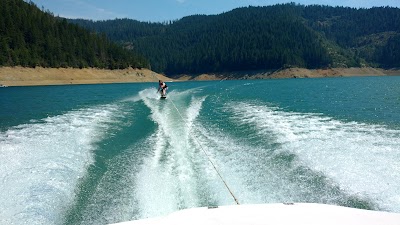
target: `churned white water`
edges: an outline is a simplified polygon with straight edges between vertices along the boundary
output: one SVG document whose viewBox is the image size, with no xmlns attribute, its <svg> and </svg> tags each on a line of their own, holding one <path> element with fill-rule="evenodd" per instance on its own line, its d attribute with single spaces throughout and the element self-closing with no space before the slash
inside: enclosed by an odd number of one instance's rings
<svg viewBox="0 0 400 225">
<path fill-rule="evenodd" d="M 400 212 L 400 131 L 397 124 L 398 95 L 374 85 L 382 78 L 365 81 L 360 79 L 345 79 L 269 81 L 185 82 L 171 84 L 167 99 L 161 99 L 153 85 L 136 84 L 62 87 L 69 95 L 61 94 L 56 98 L 59 105 L 39 101 L 50 90 L 60 90 L 55 87 L 20 89 L 38 94 L 36 104 L 29 101 L 9 105 L 0 112 L 0 119 L 10 119 L 1 124 L 0 141 L 0 224 L 106 224 L 165 215 L 183 209 L 206 206 L 235 205 L 234 196 L 242 204 L 297 202 L 322 203 L 395 212 Z M 355 85 L 362 82 L 372 85 L 374 99 L 365 99 L 363 85 L 357 86 L 363 96 L 352 94 Z M 26 105 L 36 106 L 38 102 L 42 104 L 36 111 L 26 112 L 10 117 L 9 112 L 17 113 Z M 24 95 L 16 91 L 9 95 L 24 100 Z M 396 80 L 392 78 L 384 82 L 395 87 Z M 390 96 L 387 101 L 375 100 L 381 96 Z M 57 116 L 40 119 L 46 113 Z M 40 118 L 28 122 L 30 118 Z"/>
<path fill-rule="evenodd" d="M 294 153 L 298 158 L 299 162 L 314 171 L 319 172 L 339 185 L 344 192 L 366 198 L 378 204 L 379 208 L 392 211 L 400 211 L 400 196 L 398 190 L 400 190 L 400 131 L 389 129 L 383 126 L 365 124 L 361 123 L 340 121 L 317 114 L 309 114 L 290 112 L 285 112 L 277 108 L 245 103 L 241 103 L 231 109 L 239 119 L 235 120 L 238 124 L 248 124 L 255 127 L 260 135 L 269 136 L 273 135 L 280 144 L 279 151 Z"/>
<path fill-rule="evenodd" d="M 86 173 L 87 166 L 93 163 L 93 152 L 96 141 L 106 134 L 107 123 L 111 121 L 113 112 L 117 110 L 115 106 L 109 105 L 97 108 L 86 109 L 70 112 L 63 115 L 47 118 L 32 124 L 26 124 L 13 127 L 4 132 L 0 133 L 0 157 L 2 161 L 0 165 L 0 224 L 62 224 L 65 211 L 74 202 L 75 190 L 80 178 Z"/>
</svg>

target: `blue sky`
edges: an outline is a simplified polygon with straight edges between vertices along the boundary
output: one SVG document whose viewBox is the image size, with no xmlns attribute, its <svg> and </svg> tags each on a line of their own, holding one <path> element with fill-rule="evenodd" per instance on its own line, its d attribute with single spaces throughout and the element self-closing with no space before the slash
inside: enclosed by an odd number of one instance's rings
<svg viewBox="0 0 400 225">
<path fill-rule="evenodd" d="M 120 18 L 128 18 L 143 21 L 159 22 L 179 19 L 185 16 L 197 14 L 204 14 L 209 15 L 214 14 L 218 14 L 229 11 L 235 8 L 252 5 L 253 6 L 263 6 L 272 5 L 280 3 L 294 2 L 306 5 L 315 4 L 335 6 L 344 6 L 360 8 L 370 8 L 376 6 L 390 6 L 400 8 L 400 0 L 299 0 L 295 1 L 291 0 L 31 0 L 39 7 L 51 11 L 54 15 L 69 18 L 80 18 L 96 20 L 102 20 Z"/>
</svg>

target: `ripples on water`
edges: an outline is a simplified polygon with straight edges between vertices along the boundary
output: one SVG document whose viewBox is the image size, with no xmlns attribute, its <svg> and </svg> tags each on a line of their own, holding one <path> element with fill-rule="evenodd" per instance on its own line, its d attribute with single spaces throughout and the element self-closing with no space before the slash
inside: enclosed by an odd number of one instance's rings
<svg viewBox="0 0 400 225">
<path fill-rule="evenodd" d="M 180 209 L 213 205 L 228 205 L 236 204 L 208 160 L 212 160 L 241 204 L 288 202 L 316 202 L 387 211 L 400 212 L 400 170 L 399 88 L 400 77 L 369 77 L 362 78 L 249 81 L 199 82 L 172 83 L 167 101 L 160 101 L 155 89 L 150 84 L 99 85 L 23 88 L 15 88 L 1 94 L 9 99 L 20 99 L 15 103 L 2 99 L 0 139 L 0 203 L 0 224 L 102 224 L 164 215 Z M 49 98 L 49 93 L 53 95 L 53 100 L 36 104 L 41 99 Z M 32 93 L 35 99 L 29 100 L 21 93 Z M 25 107 L 33 109 L 29 111 L 20 111 Z"/>
</svg>

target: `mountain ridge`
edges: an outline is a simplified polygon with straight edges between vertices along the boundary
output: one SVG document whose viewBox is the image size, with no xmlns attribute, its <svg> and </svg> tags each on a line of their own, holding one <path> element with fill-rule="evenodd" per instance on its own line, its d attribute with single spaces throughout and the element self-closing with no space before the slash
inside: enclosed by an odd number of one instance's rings
<svg viewBox="0 0 400 225">
<path fill-rule="evenodd" d="M 64 68 L 68 67 L 79 68 L 95 67 L 99 68 L 118 69 L 133 67 L 147 67 L 148 63 L 142 56 L 126 50 L 112 42 L 103 35 L 99 35 L 92 33 L 81 27 L 67 22 L 65 18 L 57 18 L 50 12 L 41 10 L 32 2 L 27 3 L 22 0 L 2 0 L 0 3 L 0 66 L 49 67 L 59 68 L 60 67 Z"/>
<path fill-rule="evenodd" d="M 367 9 L 358 9 L 346 7 L 335 7 L 314 5 L 307 6 L 291 3 L 271 6 L 257 7 L 252 6 L 239 8 L 217 15 L 195 15 L 185 17 L 179 20 L 162 23 L 152 23 L 123 19 L 103 21 L 85 21 L 86 25 L 82 24 L 82 20 L 70 20 L 96 32 L 104 33 L 112 40 L 135 49 L 148 58 L 154 71 L 171 75 L 224 72 L 246 70 L 269 70 L 296 67 L 312 69 L 319 68 L 368 67 L 390 68 L 399 66 L 400 59 L 396 52 L 400 50 L 400 24 L 395 21 L 400 21 L 400 9 L 389 7 L 379 7 Z"/>
<path fill-rule="evenodd" d="M 242 79 L 241 71 L 289 71 L 293 68 L 301 68 L 313 70 L 338 68 L 369 67 L 385 69 L 400 68 L 400 9 L 391 7 L 379 7 L 367 9 L 313 5 L 306 6 L 293 3 L 259 7 L 252 6 L 239 8 L 216 15 L 194 15 L 185 17 L 179 20 L 160 23 L 141 22 L 129 19 L 119 19 L 103 21 L 69 20 L 53 16 L 51 12 L 42 12 L 32 3 L 27 3 L 21 0 L 8 0 L 0 2 L 0 66 L 13 66 L 59 68 L 96 68 L 119 69 L 132 67 L 149 68 L 156 72 L 177 78 L 185 74 L 193 77 L 197 74 L 237 74 L 230 79 Z"/>
</svg>

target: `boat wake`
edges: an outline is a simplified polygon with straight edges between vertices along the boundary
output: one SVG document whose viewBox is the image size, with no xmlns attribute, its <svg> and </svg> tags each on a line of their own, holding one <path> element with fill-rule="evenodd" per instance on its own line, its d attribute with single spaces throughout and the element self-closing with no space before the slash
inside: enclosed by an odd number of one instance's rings
<svg viewBox="0 0 400 225">
<path fill-rule="evenodd" d="M 315 173 L 323 175 L 328 181 L 338 186 L 341 192 L 366 200 L 376 205 L 378 209 L 400 212 L 400 199 L 398 195 L 400 188 L 400 152 L 398 146 L 400 142 L 400 130 L 392 130 L 382 126 L 350 122 L 342 122 L 322 115 L 290 112 L 285 112 L 277 108 L 244 103 L 240 103 L 230 109 L 235 115 L 232 119 L 240 126 L 252 127 L 254 134 L 276 143 L 274 150 L 275 155 L 295 156 L 296 160 L 291 163 L 305 166 Z"/>
<path fill-rule="evenodd" d="M 118 110 L 114 104 L 101 107 L 74 111 L 63 115 L 47 118 L 32 124 L 25 124 L 14 127 L 0 134 L 0 157 L 2 161 L 0 165 L 0 213 L 0 224 L 18 224 L 22 222 L 28 224 L 60 224 L 67 210 L 75 200 L 75 189 L 80 180 L 85 174 L 89 165 L 93 163 L 93 151 L 97 142 L 105 135 L 109 123 L 113 121 L 113 113 Z"/>
<path fill-rule="evenodd" d="M 296 202 L 322 203 L 395 212 L 400 212 L 399 182 L 400 178 L 400 131 L 381 126 L 362 123 L 341 121 L 319 114 L 289 112 L 257 102 L 228 102 L 221 96 L 204 95 L 200 88 L 183 91 L 170 91 L 166 100 L 160 100 L 155 88 L 148 88 L 141 91 L 136 95 L 111 104 L 82 109 L 11 128 L 0 134 L 0 203 L 0 224 L 17 224 L 21 222 L 32 224 L 103 224 L 163 216 L 182 209 L 219 205 L 234 205 L 235 201 L 218 175 L 218 171 L 241 204 Z"/>
</svg>

